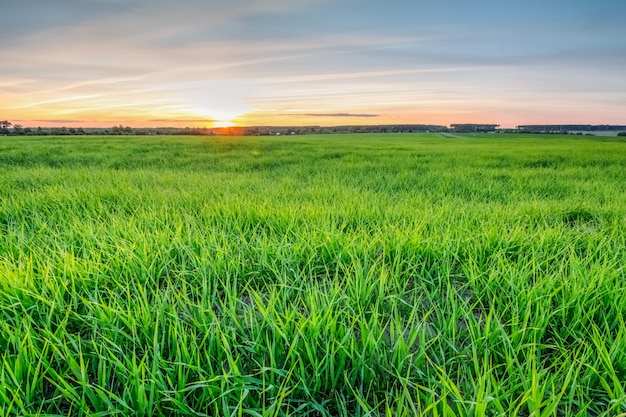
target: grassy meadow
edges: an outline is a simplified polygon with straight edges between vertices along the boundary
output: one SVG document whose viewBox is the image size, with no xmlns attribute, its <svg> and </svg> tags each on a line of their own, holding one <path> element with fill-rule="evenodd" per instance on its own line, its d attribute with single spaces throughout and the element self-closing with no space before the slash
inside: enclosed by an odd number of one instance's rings
<svg viewBox="0 0 626 417">
<path fill-rule="evenodd" d="M 437 134 L 375 134 L 271 137 L 0 137 L 0 417 L 22 416 L 500 416 L 626 416 L 626 141 L 572 136 L 481 135 L 471 138 L 447 138 Z"/>
</svg>

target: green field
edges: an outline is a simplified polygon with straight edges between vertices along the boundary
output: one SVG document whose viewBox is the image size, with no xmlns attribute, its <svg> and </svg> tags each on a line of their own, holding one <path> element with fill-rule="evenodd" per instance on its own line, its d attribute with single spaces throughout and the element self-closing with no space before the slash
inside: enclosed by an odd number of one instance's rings
<svg viewBox="0 0 626 417">
<path fill-rule="evenodd" d="M 446 138 L 437 134 L 384 134 L 271 137 L 0 137 L 0 416 L 54 415 L 65 416 L 242 416 L 497 416 L 626 416 L 626 140 L 566 136 L 484 135 L 471 138 Z"/>
</svg>

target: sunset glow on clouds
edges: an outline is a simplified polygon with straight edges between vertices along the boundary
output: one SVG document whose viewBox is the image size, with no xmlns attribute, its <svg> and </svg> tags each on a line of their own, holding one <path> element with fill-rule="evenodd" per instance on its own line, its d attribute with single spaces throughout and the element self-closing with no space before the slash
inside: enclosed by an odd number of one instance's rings
<svg viewBox="0 0 626 417">
<path fill-rule="evenodd" d="M 626 124 L 626 42 L 626 3 L 614 1 L 540 0 L 521 2 L 444 0 L 439 2 L 358 0 L 256 0 L 169 1 L 161 0 L 25 0 L 5 5 L 0 16 L 0 118 L 30 126 L 202 126 L 231 120 L 244 125 L 325 125 L 407 123 L 498 123 L 504 126 L 533 123 Z"/>
</svg>

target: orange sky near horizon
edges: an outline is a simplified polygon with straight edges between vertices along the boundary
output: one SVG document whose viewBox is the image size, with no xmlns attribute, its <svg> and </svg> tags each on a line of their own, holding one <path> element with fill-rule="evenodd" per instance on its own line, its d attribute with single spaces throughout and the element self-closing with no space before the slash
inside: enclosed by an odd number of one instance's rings
<svg viewBox="0 0 626 417">
<path fill-rule="evenodd" d="M 550 119 L 545 117 L 545 111 L 531 102 L 517 104 L 516 111 L 498 109 L 497 102 L 478 106 L 447 103 L 445 99 L 403 105 L 395 103 L 380 103 L 369 106 L 349 103 L 337 105 L 319 103 L 314 106 L 315 111 L 305 106 L 301 109 L 273 103 L 271 108 L 261 107 L 258 111 L 251 105 L 247 111 L 245 104 L 238 111 L 233 105 L 230 111 L 222 111 L 219 105 L 220 97 L 216 98 L 215 111 L 209 105 L 204 108 L 192 107 L 187 108 L 180 104 L 169 104 L 159 107 L 158 100 L 147 99 L 136 102 L 131 98 L 122 96 L 113 98 L 109 97 L 83 95 L 67 97 L 59 101 L 52 100 L 13 106 L 12 111 L 3 113 L 15 124 L 21 124 L 26 127 L 110 127 L 116 125 L 139 127 L 221 127 L 233 124 L 239 126 L 326 126 L 349 125 L 416 124 L 435 124 L 448 126 L 453 123 L 495 123 L 507 128 L 523 124 L 625 124 L 621 114 L 612 117 L 603 111 L 575 103 L 554 103 L 559 111 L 552 111 Z M 224 101 L 234 101 L 233 97 L 227 96 Z M 344 108 L 349 108 L 352 112 L 344 112 Z"/>
</svg>

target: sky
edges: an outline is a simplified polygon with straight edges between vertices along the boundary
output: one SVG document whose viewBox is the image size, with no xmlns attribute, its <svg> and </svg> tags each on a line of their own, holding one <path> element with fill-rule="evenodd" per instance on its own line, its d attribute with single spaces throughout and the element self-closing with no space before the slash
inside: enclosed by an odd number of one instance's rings
<svg viewBox="0 0 626 417">
<path fill-rule="evenodd" d="M 220 126 L 231 122 L 240 125 L 332 125 L 494 123 L 506 128 L 524 124 L 626 124 L 626 0 L 139 0 L 5 0 L 0 13 L 0 119 L 27 126 L 108 127 L 121 124 L 127 126 Z"/>
</svg>

